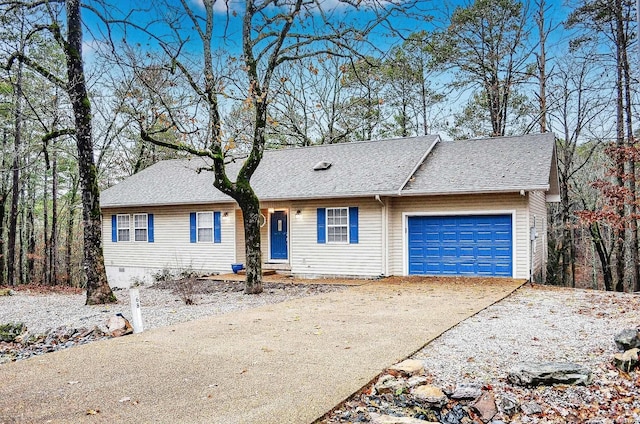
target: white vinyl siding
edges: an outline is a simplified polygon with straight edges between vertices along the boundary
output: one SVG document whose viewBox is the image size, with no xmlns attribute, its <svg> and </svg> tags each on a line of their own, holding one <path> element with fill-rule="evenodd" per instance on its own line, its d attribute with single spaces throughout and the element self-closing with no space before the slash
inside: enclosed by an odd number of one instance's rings
<svg viewBox="0 0 640 424">
<path fill-rule="evenodd" d="M 529 192 L 530 227 L 535 226 L 537 235 L 533 248 L 533 276 L 535 281 L 542 282 L 546 276 L 547 248 L 547 213 L 546 194 L 542 191 Z"/>
<path fill-rule="evenodd" d="M 263 262 L 269 261 L 269 208 L 289 211 L 289 263 L 291 274 L 304 277 L 331 276 L 373 277 L 381 275 L 403 275 L 406 245 L 403 219 L 412 214 L 449 214 L 453 211 L 460 213 L 513 213 L 514 259 L 513 270 L 515 278 L 529 278 L 529 230 L 533 213 L 539 224 L 536 252 L 536 264 L 543 265 L 545 248 L 543 235 L 546 230 L 544 195 L 540 192 L 525 196 L 516 193 L 510 194 L 405 197 L 383 198 L 386 208 L 372 197 L 360 198 L 261 203 L 261 212 L 268 220 L 261 228 Z M 154 214 L 155 243 L 114 243 L 105 238 L 104 248 L 106 265 L 110 277 L 126 274 L 129 269 L 159 270 L 166 267 L 175 270 L 192 269 L 198 272 L 231 272 L 230 263 L 246 263 L 242 214 L 236 204 L 199 205 L 196 210 L 220 210 L 223 216 L 221 224 L 221 243 L 190 243 L 190 212 L 194 211 L 194 206 L 117 209 L 104 210 L 105 217 L 114 214 L 141 214 L 145 212 Z M 317 243 L 317 209 L 358 207 L 359 243 Z M 111 219 L 103 224 L 104 234 L 111 234 Z M 385 235 L 383 220 L 387 220 L 388 229 Z M 214 221 L 208 213 L 208 221 Z"/>
<path fill-rule="evenodd" d="M 268 220 L 268 209 L 289 210 L 289 235 L 288 239 L 290 255 L 289 261 L 291 274 L 302 277 L 342 276 L 365 277 L 375 277 L 383 274 L 382 237 L 382 222 L 381 205 L 372 198 L 355 198 L 351 199 L 338 199 L 286 202 L 261 202 L 261 212 Z M 330 243 L 318 244 L 317 239 L 317 208 L 347 208 L 358 207 L 359 240 L 357 244 L 339 243 Z M 236 255 L 238 263 L 245 263 L 244 236 L 241 210 L 236 210 L 236 218 L 238 225 L 236 232 Z M 261 228 L 263 262 L 267 262 L 268 254 L 269 227 L 268 223 Z"/>
<path fill-rule="evenodd" d="M 134 241 L 142 241 L 144 242 L 148 241 L 148 216 L 145 212 L 145 214 L 133 214 L 134 226 Z"/>
<path fill-rule="evenodd" d="M 325 275 L 333 276 L 375 277 L 383 274 L 382 242 L 383 244 L 381 205 L 372 198 L 332 199 L 291 203 L 291 211 L 301 210 L 301 214 L 297 218 L 292 215 L 290 222 L 290 230 L 291 272 L 296 275 L 313 277 Z M 349 207 L 358 207 L 358 243 L 350 244 L 346 242 L 338 243 L 317 243 L 317 208 L 344 208 L 347 212 Z"/>
<path fill-rule="evenodd" d="M 130 214 L 118 214 L 117 217 L 117 240 L 120 242 L 126 242 L 130 241 Z M 104 234 L 108 234 L 108 231 L 105 231 Z"/>
<path fill-rule="evenodd" d="M 389 233 L 389 275 L 403 275 L 406 271 L 405 263 L 407 250 L 404 219 L 409 214 L 436 214 L 449 215 L 453 212 L 458 213 L 504 213 L 508 211 L 514 211 L 513 222 L 514 239 L 513 252 L 514 262 L 513 266 L 514 278 L 528 278 L 528 252 L 529 228 L 526 197 L 514 192 L 513 194 L 443 196 L 409 196 L 389 199 L 390 212 Z"/>
<path fill-rule="evenodd" d="M 228 216 L 221 219 L 221 243 L 190 243 L 190 213 L 194 210 L 193 206 L 158 207 L 123 210 L 103 209 L 104 218 L 114 214 L 127 214 L 127 216 L 145 213 L 154 214 L 154 243 L 111 243 L 111 237 L 104 237 L 104 255 L 110 284 L 126 275 L 130 275 L 130 269 L 138 270 L 137 275 L 146 275 L 148 279 L 149 274 L 165 268 L 175 271 L 190 269 L 196 272 L 207 273 L 213 272 L 226 273 L 231 271 L 230 265 L 235 262 L 235 222 L 234 205 L 230 204 L 204 205 L 208 210 L 228 211 Z M 106 218 L 103 222 L 103 235 L 111 235 L 111 220 Z"/>
</svg>

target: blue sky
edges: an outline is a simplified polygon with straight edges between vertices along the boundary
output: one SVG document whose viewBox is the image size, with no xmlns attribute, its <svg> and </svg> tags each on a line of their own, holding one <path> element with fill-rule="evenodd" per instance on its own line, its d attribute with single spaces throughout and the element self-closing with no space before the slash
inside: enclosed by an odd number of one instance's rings
<svg viewBox="0 0 640 424">
<path fill-rule="evenodd" d="M 408 13 L 414 16 L 410 18 L 402 16 L 395 17 L 392 21 L 394 27 L 407 34 L 417 30 L 431 30 L 443 20 L 442 14 L 447 15 L 447 10 L 451 11 L 458 5 L 466 5 L 471 0 L 452 0 L 448 2 L 422 0 L 419 7 L 408 8 Z M 218 32 L 217 36 L 225 35 L 223 48 L 231 52 L 236 49 L 240 54 L 241 26 L 241 14 L 244 2 L 237 0 L 230 0 L 228 11 L 223 1 L 218 0 L 215 5 Z M 153 19 L 157 19 L 157 13 L 164 13 L 168 11 L 154 7 L 159 3 L 149 2 L 148 11 L 140 10 L 140 3 L 133 0 L 121 0 L 117 3 L 119 10 L 111 9 L 108 13 L 120 14 L 139 8 L 133 14 L 135 23 L 142 24 Z M 338 0 L 325 0 L 324 4 L 332 16 L 334 21 L 345 20 L 366 22 L 371 15 L 340 4 Z M 90 54 L 104 36 L 103 26 L 95 15 L 86 9 L 83 14 L 87 27 L 85 35 L 86 54 Z M 550 10 L 548 21 L 553 25 L 560 25 L 568 12 L 568 8 L 564 6 L 562 0 L 547 0 Z M 400 37 L 384 35 L 384 27 L 380 27 L 372 41 L 378 47 L 384 49 L 401 41 Z M 143 48 L 148 45 L 151 49 L 155 43 L 139 32 L 128 30 L 126 37 L 129 43 L 140 43 Z M 189 22 L 181 32 L 182 36 L 188 37 L 195 41 L 190 48 L 197 50 L 201 49 L 197 34 L 190 27 Z M 167 32 L 167 27 L 158 23 L 152 25 L 154 33 Z M 202 10 L 201 0 L 188 0 L 196 11 Z M 561 27 L 553 34 L 555 41 L 563 39 L 563 31 Z M 124 35 L 118 28 L 114 28 L 113 38 L 119 41 Z M 433 23 L 427 22 L 424 18 L 428 13 L 436 16 Z M 307 22 L 311 24 L 314 19 L 309 18 Z M 179 6 L 179 2 L 175 0 L 175 6 Z M 222 42 L 221 37 L 215 44 Z M 234 11 L 239 13 L 234 17 Z M 172 14 L 173 18 L 178 14 Z"/>
</svg>

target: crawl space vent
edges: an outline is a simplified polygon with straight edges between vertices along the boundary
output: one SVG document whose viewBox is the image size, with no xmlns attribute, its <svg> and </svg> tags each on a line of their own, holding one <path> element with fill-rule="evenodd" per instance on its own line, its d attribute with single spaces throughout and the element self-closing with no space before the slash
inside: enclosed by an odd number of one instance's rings
<svg viewBox="0 0 640 424">
<path fill-rule="evenodd" d="M 313 169 L 316 171 L 325 170 L 330 168 L 332 164 L 331 162 L 321 161 L 316 164 Z"/>
</svg>

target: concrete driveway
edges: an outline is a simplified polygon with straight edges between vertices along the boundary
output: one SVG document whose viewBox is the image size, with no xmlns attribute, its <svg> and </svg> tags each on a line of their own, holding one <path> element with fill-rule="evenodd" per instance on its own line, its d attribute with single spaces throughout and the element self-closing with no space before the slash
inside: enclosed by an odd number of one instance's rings
<svg viewBox="0 0 640 424">
<path fill-rule="evenodd" d="M 0 366 L 0 424 L 29 422 L 46 423 L 148 423 L 311 423 L 373 379 L 387 367 L 405 358 L 454 325 L 507 296 L 524 282 L 506 279 L 436 278 L 411 279 L 393 278 L 329 293 L 249 310 L 212 317 L 115 339 L 106 340 Z"/>
</svg>

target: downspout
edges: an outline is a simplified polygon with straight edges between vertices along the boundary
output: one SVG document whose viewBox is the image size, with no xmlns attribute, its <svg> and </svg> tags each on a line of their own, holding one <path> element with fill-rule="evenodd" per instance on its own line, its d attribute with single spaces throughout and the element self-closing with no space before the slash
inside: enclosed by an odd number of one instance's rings
<svg viewBox="0 0 640 424">
<path fill-rule="evenodd" d="M 382 276 L 389 276 L 388 271 L 389 267 L 388 260 L 388 216 L 386 204 L 381 200 L 380 195 L 375 194 L 374 198 L 381 206 L 381 231 L 382 235 L 381 244 L 382 269 L 381 272 Z"/>
</svg>

